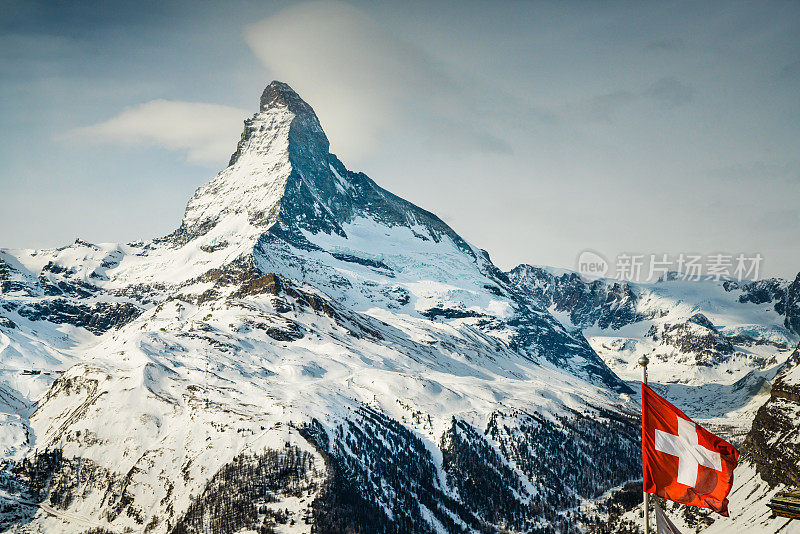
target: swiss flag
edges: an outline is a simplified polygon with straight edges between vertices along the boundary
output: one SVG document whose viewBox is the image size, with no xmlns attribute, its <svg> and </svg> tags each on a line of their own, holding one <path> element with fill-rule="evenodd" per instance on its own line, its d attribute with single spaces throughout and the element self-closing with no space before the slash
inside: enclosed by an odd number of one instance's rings
<svg viewBox="0 0 800 534">
<path fill-rule="evenodd" d="M 644 491 L 679 503 L 711 509 L 724 516 L 728 516 L 728 497 L 733 481 L 733 471 L 738 462 L 739 452 L 735 447 L 696 424 L 683 413 L 642 383 L 642 411 L 643 481 Z"/>
</svg>

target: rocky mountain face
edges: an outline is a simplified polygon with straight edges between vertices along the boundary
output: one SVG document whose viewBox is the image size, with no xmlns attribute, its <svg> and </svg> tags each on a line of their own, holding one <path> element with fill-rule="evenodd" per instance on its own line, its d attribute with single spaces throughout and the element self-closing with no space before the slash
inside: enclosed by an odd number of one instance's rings
<svg viewBox="0 0 800 534">
<path fill-rule="evenodd" d="M 623 326 L 643 320 L 646 317 L 639 314 L 637 308 L 639 296 L 633 290 L 631 284 L 623 282 L 608 282 L 604 280 L 598 280 L 591 282 L 584 282 L 576 272 L 563 272 L 557 275 L 551 269 L 522 264 L 508 273 L 510 280 L 522 289 L 533 299 L 545 307 L 550 308 L 556 312 L 568 315 L 570 324 L 580 327 L 598 326 L 603 329 L 609 328 L 618 329 Z"/>
<path fill-rule="evenodd" d="M 743 449 L 746 458 L 754 464 L 760 477 L 772 487 L 783 485 L 795 487 L 800 486 L 800 344 L 773 380 L 769 399 L 757 412 Z"/>
<path fill-rule="evenodd" d="M 785 326 L 795 332 L 800 333 L 800 272 L 788 288 L 784 297 L 782 297 L 782 307 L 785 318 Z"/>
<path fill-rule="evenodd" d="M 708 534 L 738 532 L 794 532 L 785 520 L 771 518 L 767 503 L 774 492 L 800 484 L 800 373 L 800 349 L 797 324 L 797 297 L 800 275 L 792 282 L 775 278 L 752 282 L 714 281 L 684 282 L 674 274 L 654 284 L 639 284 L 609 280 L 584 281 L 577 273 L 522 264 L 508 273 L 511 282 L 560 319 L 569 329 L 581 331 L 616 374 L 634 381 L 641 375 L 636 360 L 643 354 L 650 358 L 649 372 L 654 388 L 706 427 L 724 436 L 742 449 L 742 459 L 731 495 L 731 518 L 720 518 L 700 509 L 662 503 L 681 530 Z M 607 520 L 595 532 L 642 532 L 640 486 L 615 490 L 603 505 L 608 513 Z"/>
<path fill-rule="evenodd" d="M 167 237 L 124 245 L 79 242 L 54 250 L 0 250 L 0 425 L 0 528 L 12 532 L 580 532 L 603 520 L 595 505 L 607 491 L 637 477 L 639 439 L 632 390 L 609 369 L 581 332 L 565 325 L 492 263 L 487 253 L 466 242 L 436 216 L 380 188 L 366 175 L 350 171 L 333 155 L 314 111 L 288 85 L 273 81 L 261 97 L 259 112 L 249 119 L 228 167 L 193 194 L 179 228 Z M 625 303 L 634 296 L 620 286 L 617 297 Z M 630 322 L 620 316 L 608 325 Z"/>
<path fill-rule="evenodd" d="M 773 368 L 787 359 L 798 340 L 797 315 L 797 293 L 800 288 L 800 277 L 793 282 L 777 279 L 738 283 L 731 281 L 682 281 L 675 273 L 655 283 L 643 284 L 603 279 L 586 282 L 577 273 L 521 264 L 508 273 L 509 278 L 522 292 L 561 319 L 567 327 L 582 331 L 594 349 L 619 376 L 635 380 L 639 373 L 637 361 L 641 355 L 647 355 L 654 362 L 649 368 L 658 382 L 702 385 L 708 383 L 731 383 L 750 373 Z"/>
</svg>

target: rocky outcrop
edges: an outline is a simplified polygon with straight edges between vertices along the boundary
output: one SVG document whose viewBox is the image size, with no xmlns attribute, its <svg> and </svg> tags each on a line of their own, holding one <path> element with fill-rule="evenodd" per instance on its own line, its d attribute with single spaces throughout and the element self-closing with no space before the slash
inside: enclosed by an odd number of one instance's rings
<svg viewBox="0 0 800 534">
<path fill-rule="evenodd" d="M 675 348 L 684 353 L 690 353 L 695 355 L 695 360 L 697 365 L 711 366 L 724 360 L 735 351 L 734 345 L 718 331 L 705 315 L 699 313 L 690 317 L 687 321 L 675 324 L 666 323 L 659 329 L 654 326 L 648 334 L 656 341 L 660 341 Z"/>
<path fill-rule="evenodd" d="M 88 305 L 79 303 L 77 304 L 62 298 L 39 301 L 32 304 L 18 307 L 14 310 L 21 316 L 33 321 L 47 321 L 57 324 L 67 324 L 85 328 L 91 332 L 99 335 L 111 329 L 123 326 L 136 318 L 142 313 L 142 309 L 135 305 L 127 302 L 117 303 L 104 302 Z"/>
<path fill-rule="evenodd" d="M 800 272 L 787 290 L 783 314 L 785 315 L 785 326 L 789 329 L 799 334 L 800 334 Z"/>
<path fill-rule="evenodd" d="M 603 279 L 585 283 L 577 273 L 564 273 L 557 275 L 545 268 L 522 264 L 511 270 L 508 274 L 510 281 L 525 291 L 538 303 L 557 312 L 565 312 L 569 314 L 571 322 L 576 326 L 585 327 L 596 325 L 602 328 L 617 329 L 645 318 L 637 312 L 637 296 L 628 282 L 607 282 Z"/>
<path fill-rule="evenodd" d="M 725 281 L 722 286 L 727 290 L 731 291 L 739 289 L 741 293 L 738 298 L 740 302 L 757 304 L 774 303 L 776 310 L 781 314 L 784 306 L 786 291 L 786 284 L 784 280 L 773 278 L 769 279 L 745 282 Z"/>
<path fill-rule="evenodd" d="M 772 278 L 763 280 L 742 283 L 730 282 L 725 282 L 724 287 L 730 291 L 737 289 L 742 292 L 739 298 L 740 302 L 757 304 L 772 303 L 776 312 L 785 317 L 784 324 L 787 329 L 800 335 L 800 272 L 794 280 L 790 283 L 785 280 Z"/>
<path fill-rule="evenodd" d="M 800 486 L 800 344 L 773 381 L 769 399 L 757 412 L 750 431 L 742 448 L 743 456 L 755 465 L 760 476 L 772 487 L 782 484 L 790 486 Z"/>
</svg>

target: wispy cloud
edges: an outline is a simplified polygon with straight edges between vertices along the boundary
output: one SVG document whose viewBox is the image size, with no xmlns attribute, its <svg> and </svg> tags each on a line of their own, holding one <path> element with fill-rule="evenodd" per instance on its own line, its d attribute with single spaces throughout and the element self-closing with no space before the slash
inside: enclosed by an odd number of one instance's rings
<svg viewBox="0 0 800 534">
<path fill-rule="evenodd" d="M 608 123 L 612 122 L 617 112 L 637 99 L 637 95 L 632 92 L 625 90 L 619 90 L 602 94 L 576 102 L 570 103 L 556 110 L 555 113 L 557 117 L 563 120 L 569 120 L 583 122 L 593 122 Z"/>
<path fill-rule="evenodd" d="M 694 89 L 672 77 L 663 77 L 642 89 L 620 89 L 587 97 L 555 106 L 534 108 L 533 116 L 544 122 L 553 123 L 557 122 L 568 123 L 613 123 L 624 110 L 644 98 L 650 99 L 671 108 L 676 108 L 692 101 L 694 97 Z"/>
<path fill-rule="evenodd" d="M 242 129 L 242 120 L 249 114 L 246 110 L 215 104 L 164 100 L 153 100 L 125 110 L 119 114 L 103 122 L 74 129 L 58 137 L 59 139 L 93 143 L 109 143 L 123 145 L 157 146 L 173 151 L 185 152 L 187 162 L 202 165 L 218 165 L 225 162 L 235 148 L 234 143 Z"/>
<path fill-rule="evenodd" d="M 644 96 L 657 100 L 672 107 L 677 107 L 692 101 L 694 96 L 694 89 L 673 77 L 664 77 L 656 81 L 647 88 L 643 93 Z"/>
<path fill-rule="evenodd" d="M 465 151 L 501 152 L 510 150 L 505 141 L 491 133 L 487 125 L 481 123 L 482 89 L 466 81 L 462 72 L 455 77 L 426 53 L 412 44 L 397 37 L 358 8 L 338 2 L 312 2 L 291 7 L 246 28 L 245 38 L 254 53 L 274 77 L 288 82 L 314 106 L 333 144 L 332 149 L 351 158 L 363 157 L 377 146 L 377 138 L 388 130 L 408 129 L 434 143 L 450 139 L 450 148 L 462 146 Z"/>
</svg>

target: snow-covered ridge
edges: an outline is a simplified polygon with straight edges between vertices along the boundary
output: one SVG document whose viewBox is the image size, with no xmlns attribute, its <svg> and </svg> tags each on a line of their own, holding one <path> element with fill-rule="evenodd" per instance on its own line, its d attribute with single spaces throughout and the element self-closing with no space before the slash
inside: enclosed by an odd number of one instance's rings
<svg viewBox="0 0 800 534">
<path fill-rule="evenodd" d="M 608 369 L 581 334 L 571 331 L 517 289 L 480 249 L 469 244 L 436 216 L 386 191 L 365 175 L 350 171 L 333 155 L 313 110 L 285 84 L 273 82 L 262 95 L 259 112 L 245 122 L 244 132 L 229 166 L 193 195 L 179 230 L 163 238 L 131 244 L 91 244 L 80 241 L 55 250 L 0 250 L 0 349 L 4 365 L 0 378 L 4 394 L 6 469 L 13 505 L 3 525 L 21 531 L 29 524 L 45 530 L 80 531 L 88 525 L 113 530 L 202 530 L 204 503 L 228 495 L 248 495 L 239 505 L 258 514 L 236 516 L 240 528 L 279 524 L 280 514 L 265 511 L 273 498 L 288 505 L 298 530 L 303 515 L 319 523 L 343 521 L 350 526 L 406 524 L 423 531 L 506 528 L 529 531 L 556 522 L 573 531 L 579 522 L 565 512 L 635 475 L 636 433 L 624 424 L 632 409 L 625 384 Z M 252 494 L 219 473 L 277 473 L 288 464 L 298 467 L 292 480 L 273 479 L 268 493 Z M 568 458 L 601 442 L 605 452 L 586 462 L 597 472 L 576 491 Z M 339 519 L 335 502 L 357 503 Z M 569 441 L 569 453 L 539 461 Z M 487 435 L 491 420 L 504 422 Z"/>
<path fill-rule="evenodd" d="M 675 382 L 698 385 L 710 383 L 732 384 L 752 371 L 765 371 L 785 361 L 800 339 L 794 326 L 797 312 L 794 295 L 800 288 L 800 282 L 777 279 L 741 283 L 709 280 L 691 281 L 673 277 L 653 283 L 638 283 L 603 279 L 585 283 L 575 272 L 522 265 L 510 271 L 509 276 L 518 287 L 541 305 L 547 308 L 567 326 L 581 330 L 595 350 L 616 373 L 627 379 L 636 380 L 639 374 L 638 362 L 639 356 L 646 355 L 651 359 L 650 371 L 652 379 L 665 383 Z"/>
<path fill-rule="evenodd" d="M 591 286 L 572 284 L 571 273 L 529 269 L 524 277 L 500 272 L 482 250 L 466 242 L 438 217 L 384 190 L 364 174 L 350 171 L 333 155 L 314 111 L 287 84 L 272 82 L 261 96 L 259 111 L 249 119 L 229 165 L 190 199 L 180 228 L 167 237 L 130 244 L 92 244 L 81 241 L 53 250 L 0 250 L 0 505 L 0 528 L 21 531 L 83 532 L 92 527 L 112 531 L 187 532 L 273 529 L 278 532 L 307 532 L 321 526 L 359 531 L 462 532 L 579 532 L 594 527 L 593 505 L 606 491 L 640 475 L 635 408 L 625 386 L 594 350 L 622 374 L 634 372 L 625 365 L 641 351 L 669 349 L 696 369 L 697 354 L 709 356 L 708 374 L 694 378 L 701 387 L 670 383 L 669 394 L 686 401 L 724 396 L 737 406 L 729 413 L 703 413 L 707 423 L 729 429 L 751 418 L 777 369 L 768 367 L 768 352 L 793 339 L 792 329 L 781 325 L 799 300 L 791 285 L 766 283 L 750 288 L 631 287 L 603 282 Z M 747 368 L 746 357 L 754 361 L 750 375 L 729 384 Z"/>
<path fill-rule="evenodd" d="M 583 281 L 576 272 L 522 264 L 508 273 L 511 280 L 525 293 L 548 309 L 569 328 L 582 331 L 596 351 L 617 374 L 634 382 L 640 377 L 639 357 L 645 355 L 651 360 L 648 369 L 652 387 L 708 429 L 725 437 L 742 450 L 742 461 L 737 471 L 730 499 L 731 518 L 722 518 L 701 510 L 680 505 L 668 506 L 667 511 L 682 531 L 713 532 L 794 532 L 798 530 L 782 518 L 773 518 L 767 504 L 777 491 L 800 484 L 797 475 L 800 463 L 798 370 L 800 361 L 797 296 L 800 289 L 800 274 L 795 281 L 771 279 L 740 283 L 732 281 L 689 281 L 673 275 L 653 284 L 639 284 L 616 280 Z M 641 510 L 639 506 L 624 513 L 611 513 L 605 531 L 636 532 L 642 529 Z M 640 493 L 640 486 L 633 484 L 611 497 L 611 501 Z"/>
</svg>

